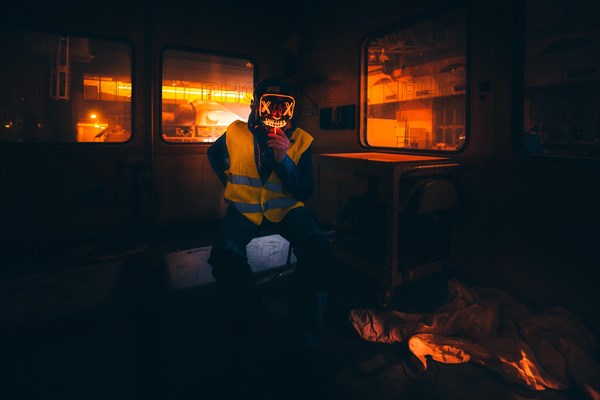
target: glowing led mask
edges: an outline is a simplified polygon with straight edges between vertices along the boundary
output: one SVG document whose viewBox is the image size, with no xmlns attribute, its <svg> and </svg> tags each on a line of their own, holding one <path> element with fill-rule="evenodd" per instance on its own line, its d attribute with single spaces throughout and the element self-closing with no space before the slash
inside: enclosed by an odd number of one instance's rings
<svg viewBox="0 0 600 400">
<path fill-rule="evenodd" d="M 276 94 L 271 94 L 267 93 L 262 95 L 259 102 L 258 115 L 261 122 L 266 128 L 278 128 L 283 129 L 292 118 L 294 110 L 295 100 L 292 96 Z"/>
</svg>

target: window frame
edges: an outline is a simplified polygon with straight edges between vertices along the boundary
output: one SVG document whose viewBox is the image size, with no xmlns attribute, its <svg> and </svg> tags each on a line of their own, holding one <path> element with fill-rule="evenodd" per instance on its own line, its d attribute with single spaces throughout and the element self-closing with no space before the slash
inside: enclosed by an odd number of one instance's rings
<svg viewBox="0 0 600 400">
<path fill-rule="evenodd" d="M 469 147 L 471 132 L 471 91 L 472 87 L 471 76 L 471 25 L 472 15 L 471 8 L 462 2 L 454 2 L 443 6 L 431 9 L 427 12 L 421 13 L 418 17 L 409 18 L 366 35 L 361 42 L 359 53 L 359 77 L 358 81 L 359 93 L 359 117 L 358 141 L 362 149 L 373 151 L 416 154 L 434 154 L 438 156 L 461 154 Z M 368 50 L 370 42 L 374 39 L 388 33 L 405 29 L 420 23 L 426 22 L 436 15 L 452 13 L 453 12 L 463 12 L 465 20 L 465 97 L 464 120 L 464 142 L 462 146 L 455 150 L 428 149 L 422 148 L 374 146 L 368 143 L 367 138 L 368 105 L 367 101 L 368 89 Z M 432 111 L 435 97 L 431 99 Z"/>
<path fill-rule="evenodd" d="M 512 109 L 513 119 L 511 138 L 511 146 L 517 155 L 530 160 L 538 160 L 546 162 L 559 163 L 583 163 L 587 165 L 600 163 L 600 157 L 588 157 L 547 154 L 541 154 L 532 152 L 527 150 L 523 134 L 524 136 L 526 94 L 526 81 L 525 79 L 527 71 L 526 59 L 527 37 L 526 22 L 527 24 L 527 2 L 521 2 L 513 7 L 513 12 L 515 24 L 514 28 L 515 36 L 513 43 L 513 93 L 512 97 L 513 101 L 513 105 Z"/>
<path fill-rule="evenodd" d="M 197 145 L 205 147 L 211 146 L 213 142 L 189 141 L 172 141 L 166 140 L 163 136 L 163 118 L 162 114 L 163 98 L 162 91 L 164 67 L 165 52 L 170 51 L 186 52 L 200 54 L 208 56 L 222 57 L 231 58 L 249 61 L 253 64 L 253 68 L 252 77 L 253 75 L 252 89 L 256 86 L 258 79 L 258 64 L 255 58 L 246 54 L 223 52 L 192 47 L 167 44 L 161 47 L 159 53 L 159 63 L 157 83 L 158 93 L 156 110 L 160 110 L 155 117 L 157 122 L 156 133 L 161 143 L 171 145 L 192 146 Z M 248 113 L 250 113 L 250 106 L 248 106 Z"/>
<path fill-rule="evenodd" d="M 1 29 L 6 31 L 8 30 L 34 33 L 48 35 L 64 35 L 107 42 L 118 43 L 127 48 L 129 52 L 130 64 L 128 70 L 129 75 L 131 79 L 131 100 L 129 101 L 130 117 L 130 134 L 128 139 L 123 141 L 108 142 L 104 141 L 100 142 L 55 141 L 31 142 L 0 142 L 0 146 L 19 146 L 32 148 L 42 146 L 58 146 L 99 148 L 109 146 L 122 146 L 132 144 L 136 138 L 136 114 L 135 110 L 136 98 L 136 80 L 135 76 L 136 66 L 135 46 L 130 40 L 120 37 L 72 29 L 49 28 L 45 27 L 19 26 L 12 24 L 8 24 Z"/>
</svg>

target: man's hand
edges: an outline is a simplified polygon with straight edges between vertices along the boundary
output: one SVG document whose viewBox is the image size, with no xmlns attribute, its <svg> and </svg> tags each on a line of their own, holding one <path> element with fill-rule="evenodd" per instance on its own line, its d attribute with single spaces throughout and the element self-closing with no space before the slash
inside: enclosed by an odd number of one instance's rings
<svg viewBox="0 0 600 400">
<path fill-rule="evenodd" d="M 268 135 L 267 146 L 273 148 L 274 154 L 274 158 L 277 163 L 281 163 L 286 157 L 287 151 L 290 146 L 290 142 L 285 133 L 281 129 L 277 128 L 272 128 L 270 133 Z"/>
</svg>

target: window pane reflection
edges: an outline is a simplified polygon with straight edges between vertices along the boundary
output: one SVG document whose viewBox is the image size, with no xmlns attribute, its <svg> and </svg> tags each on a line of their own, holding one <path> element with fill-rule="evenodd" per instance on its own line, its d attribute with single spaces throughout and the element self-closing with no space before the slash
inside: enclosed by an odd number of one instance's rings
<svg viewBox="0 0 600 400">
<path fill-rule="evenodd" d="M 213 142 L 222 134 L 230 123 L 236 120 L 247 121 L 250 110 L 254 79 L 254 63 L 247 59 L 177 50 L 166 50 L 163 55 L 162 98 L 162 138 L 168 142 Z"/>
<path fill-rule="evenodd" d="M 523 145 L 526 151 L 531 154 L 560 157 L 600 158 L 600 119 L 598 111 L 600 107 L 600 27 L 598 23 L 600 16 L 600 6 L 597 2 L 552 0 L 553 1 L 530 1 L 526 3 L 525 86 L 523 130 Z"/>
<path fill-rule="evenodd" d="M 466 17 L 464 9 L 436 15 L 428 20 L 372 37 L 366 43 L 364 56 L 365 70 L 362 87 L 367 89 L 363 97 L 366 114 L 366 123 L 362 128 L 363 140 L 370 146 L 377 147 L 450 151 L 458 150 L 465 144 L 466 75 Z"/>
<path fill-rule="evenodd" d="M 82 143 L 125 142 L 131 138 L 132 103 L 131 48 L 122 43 L 66 34 L 33 32 L 11 28 L 0 29 L 0 53 L 7 55 L 0 64 L 0 86 L 3 90 L 0 105 L 0 142 L 19 143 Z"/>
</svg>

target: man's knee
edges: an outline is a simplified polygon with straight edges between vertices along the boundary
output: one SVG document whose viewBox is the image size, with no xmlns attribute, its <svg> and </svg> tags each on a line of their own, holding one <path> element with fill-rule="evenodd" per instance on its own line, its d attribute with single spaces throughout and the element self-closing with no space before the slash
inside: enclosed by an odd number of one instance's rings
<svg viewBox="0 0 600 400">
<path fill-rule="evenodd" d="M 208 262 L 212 268 L 212 275 L 215 279 L 220 287 L 227 289 L 241 284 L 253 280 L 253 274 L 251 268 L 248 263 L 246 257 L 231 250 L 217 247 L 213 247 Z"/>
</svg>

